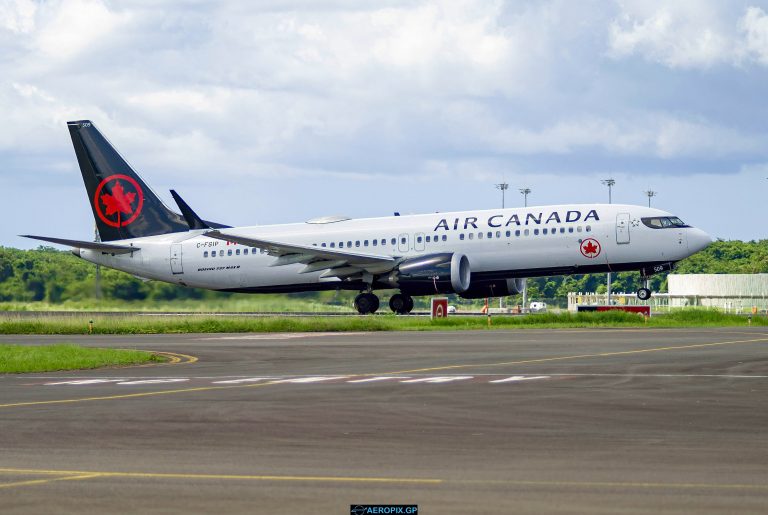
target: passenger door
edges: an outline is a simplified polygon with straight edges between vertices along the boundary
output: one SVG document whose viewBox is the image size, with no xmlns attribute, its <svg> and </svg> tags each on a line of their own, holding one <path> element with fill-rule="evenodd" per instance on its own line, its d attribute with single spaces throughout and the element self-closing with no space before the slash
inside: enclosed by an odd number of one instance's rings
<svg viewBox="0 0 768 515">
<path fill-rule="evenodd" d="M 171 270 L 173 274 L 183 274 L 182 251 L 182 244 L 171 244 L 170 251 L 170 262 Z"/>
<path fill-rule="evenodd" d="M 630 213 L 618 213 L 616 221 L 616 240 L 617 244 L 630 244 Z"/>
</svg>

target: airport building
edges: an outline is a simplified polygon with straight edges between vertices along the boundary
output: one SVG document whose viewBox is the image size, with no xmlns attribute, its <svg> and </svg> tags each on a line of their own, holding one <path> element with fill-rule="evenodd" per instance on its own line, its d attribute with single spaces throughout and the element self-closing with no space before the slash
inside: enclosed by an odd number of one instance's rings
<svg viewBox="0 0 768 515">
<path fill-rule="evenodd" d="M 654 293 L 649 303 L 653 309 L 668 309 L 688 307 L 712 307 L 735 313 L 749 313 L 755 309 L 764 314 L 768 309 L 768 274 L 669 274 L 668 279 L 668 293 Z M 602 305 L 607 304 L 606 294 L 574 292 L 568 294 L 568 309 L 575 312 L 578 305 Z M 611 294 L 611 305 L 645 305 L 647 302 L 640 301 L 633 292 L 616 292 Z"/>
</svg>

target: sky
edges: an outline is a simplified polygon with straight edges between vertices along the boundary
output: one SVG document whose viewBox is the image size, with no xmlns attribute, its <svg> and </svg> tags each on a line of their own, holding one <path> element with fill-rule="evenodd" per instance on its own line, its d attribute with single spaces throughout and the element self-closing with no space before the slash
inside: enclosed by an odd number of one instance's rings
<svg viewBox="0 0 768 515">
<path fill-rule="evenodd" d="M 0 246 L 35 248 L 39 243 L 16 236 L 23 233 L 91 240 L 93 219 L 66 126 L 68 120 L 91 119 L 169 206 L 172 187 L 205 219 L 236 225 L 287 223 L 333 214 L 363 217 L 501 207 L 502 197 L 495 183 L 507 182 L 506 207 L 523 205 L 519 188 L 530 188 L 529 205 L 607 202 L 608 192 L 601 179 L 614 178 L 613 202 L 647 205 L 646 190 L 656 191 L 651 203 L 722 239 L 767 239 L 768 179 L 768 1 L 677 0 L 670 1 L 551 1 L 267 0 L 252 2 L 202 1 L 0 0 Z"/>
</svg>

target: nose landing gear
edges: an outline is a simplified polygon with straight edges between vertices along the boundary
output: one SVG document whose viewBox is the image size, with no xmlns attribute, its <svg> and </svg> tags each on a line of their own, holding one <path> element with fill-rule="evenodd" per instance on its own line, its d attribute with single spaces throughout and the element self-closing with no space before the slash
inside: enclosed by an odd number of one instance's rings
<svg viewBox="0 0 768 515">
<path fill-rule="evenodd" d="M 637 290 L 637 295 L 638 299 L 642 301 L 650 300 L 652 294 L 649 288 L 649 280 L 646 276 L 642 278 L 643 283 L 643 287 Z"/>
<path fill-rule="evenodd" d="M 414 306 L 413 298 L 409 295 L 400 293 L 393 295 L 390 299 L 389 304 L 392 311 L 398 314 L 406 314 L 411 312 Z"/>
</svg>

